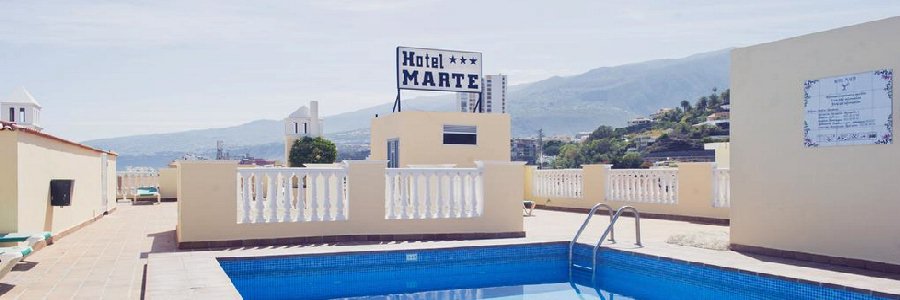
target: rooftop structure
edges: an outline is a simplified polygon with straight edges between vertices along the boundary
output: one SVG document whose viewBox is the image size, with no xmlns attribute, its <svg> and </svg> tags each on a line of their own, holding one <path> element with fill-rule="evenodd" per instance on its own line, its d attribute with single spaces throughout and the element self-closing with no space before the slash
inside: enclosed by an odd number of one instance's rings
<svg viewBox="0 0 900 300">
<path fill-rule="evenodd" d="M 304 137 L 320 137 L 324 136 L 324 120 L 319 118 L 318 105 L 318 101 L 310 101 L 308 106 L 302 106 L 293 112 L 284 119 L 284 163 L 287 164 L 289 160 L 289 152 L 294 142 Z"/>
<path fill-rule="evenodd" d="M 40 114 L 42 107 L 24 87 L 17 87 L 10 95 L 4 98 L 0 98 L 0 120 L 11 123 L 15 123 L 20 126 L 26 127 L 37 131 L 41 131 L 40 120 Z"/>
</svg>

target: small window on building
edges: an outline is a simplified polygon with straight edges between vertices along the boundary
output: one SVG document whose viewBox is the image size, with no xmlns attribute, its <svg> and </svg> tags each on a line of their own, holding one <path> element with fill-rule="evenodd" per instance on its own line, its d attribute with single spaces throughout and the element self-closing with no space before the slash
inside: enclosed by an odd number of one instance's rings
<svg viewBox="0 0 900 300">
<path fill-rule="evenodd" d="M 443 130 L 443 144 L 458 144 L 477 145 L 477 131 L 476 126 L 454 125 L 444 125 Z"/>
<path fill-rule="evenodd" d="M 9 109 L 9 122 L 15 122 L 15 108 L 11 107 Z"/>
<path fill-rule="evenodd" d="M 20 122 L 26 122 L 25 112 L 25 108 L 20 108 L 19 112 L 19 116 Z"/>
<path fill-rule="evenodd" d="M 305 123 L 304 121 L 304 134 L 308 134 L 308 123 Z"/>
<path fill-rule="evenodd" d="M 293 123 L 294 127 L 293 125 L 294 129 L 294 134 L 298 134 L 299 132 L 298 125 L 299 124 L 295 122 Z"/>
</svg>

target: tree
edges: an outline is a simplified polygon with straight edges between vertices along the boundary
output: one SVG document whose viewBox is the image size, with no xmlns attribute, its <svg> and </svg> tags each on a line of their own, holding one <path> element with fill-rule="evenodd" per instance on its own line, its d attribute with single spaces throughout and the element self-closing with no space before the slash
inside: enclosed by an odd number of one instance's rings
<svg viewBox="0 0 900 300">
<path fill-rule="evenodd" d="M 611 138 L 616 136 L 616 131 L 610 126 L 603 125 L 598 127 L 595 131 L 593 131 L 589 137 L 589 140 L 595 140 L 606 139 Z"/>
<path fill-rule="evenodd" d="M 622 169 L 640 168 L 643 165 L 644 161 L 640 154 L 635 152 L 628 152 L 620 158 L 614 161 L 613 168 Z"/>
<path fill-rule="evenodd" d="M 691 110 L 691 106 L 690 102 L 686 100 L 682 100 L 680 104 L 681 107 L 685 113 Z"/>
<path fill-rule="evenodd" d="M 335 143 L 321 137 L 312 138 L 310 137 L 304 137 L 295 141 L 291 147 L 289 155 L 289 165 L 292 167 L 303 167 L 309 163 L 332 163 L 335 161 L 337 154 Z"/>
<path fill-rule="evenodd" d="M 549 140 L 544 142 L 543 150 L 544 154 L 544 155 L 555 156 L 559 154 L 560 150 L 561 147 L 565 144 L 563 141 L 557 140 Z"/>
</svg>

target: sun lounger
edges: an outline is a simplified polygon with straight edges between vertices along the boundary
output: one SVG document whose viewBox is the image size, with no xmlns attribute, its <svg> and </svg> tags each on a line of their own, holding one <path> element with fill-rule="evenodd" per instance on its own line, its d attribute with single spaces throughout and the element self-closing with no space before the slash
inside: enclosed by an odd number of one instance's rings
<svg viewBox="0 0 900 300">
<path fill-rule="evenodd" d="M 16 247 L 0 247 L 0 278 L 4 277 L 4 276 L 10 272 L 15 265 L 33 252 L 33 249 L 29 246 L 22 247 L 21 245 Z"/>
<path fill-rule="evenodd" d="M 15 265 L 22 260 L 22 255 L 18 253 L 12 254 L 14 253 L 4 253 L 0 255 L 0 279 L 1 279 L 12 270 Z"/>
<path fill-rule="evenodd" d="M 40 233 L 0 233 L 0 243 L 15 242 L 26 242 L 27 246 L 31 247 L 35 246 L 38 242 L 46 240 L 49 242 L 52 235 L 51 232 L 42 232 Z"/>
<path fill-rule="evenodd" d="M 138 187 L 132 200 L 132 204 L 140 198 L 156 198 L 156 202 L 159 203 L 161 202 L 161 196 L 157 187 Z"/>
</svg>

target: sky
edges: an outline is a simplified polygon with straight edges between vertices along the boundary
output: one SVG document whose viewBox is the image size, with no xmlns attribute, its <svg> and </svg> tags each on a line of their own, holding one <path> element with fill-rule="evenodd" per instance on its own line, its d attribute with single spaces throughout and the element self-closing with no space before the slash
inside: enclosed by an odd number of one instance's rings
<svg viewBox="0 0 900 300">
<path fill-rule="evenodd" d="M 738 1 L 595 1 L 434 1 L 430 0 L 360 1 L 0 1 L 0 97 L 6 97 L 17 86 L 25 86 L 43 107 L 41 119 L 46 132 L 77 141 L 122 136 L 232 126 L 260 119 L 281 119 L 312 99 L 320 101 L 320 115 L 327 116 L 392 102 L 396 94 L 394 47 L 405 46 L 482 51 L 485 74 L 507 73 L 511 85 L 537 81 L 548 77 L 573 75 L 597 68 L 752 45 L 900 15 L 900 1 L 794 1 L 772 0 Z M 404 93 L 404 100 L 425 93 Z"/>
</svg>

